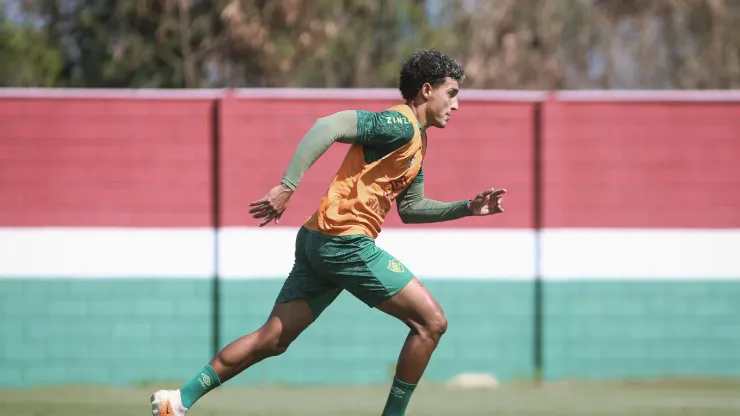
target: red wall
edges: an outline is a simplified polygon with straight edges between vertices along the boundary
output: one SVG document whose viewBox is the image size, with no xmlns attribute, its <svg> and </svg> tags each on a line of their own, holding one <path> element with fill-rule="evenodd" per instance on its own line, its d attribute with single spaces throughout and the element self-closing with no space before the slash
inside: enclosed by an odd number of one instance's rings
<svg viewBox="0 0 740 416">
<path fill-rule="evenodd" d="M 223 225 L 257 225 L 248 215 L 248 204 L 278 183 L 300 139 L 316 118 L 343 109 L 381 110 L 396 103 L 392 100 L 282 99 L 235 98 L 228 95 L 220 100 L 220 117 L 212 117 L 216 99 L 132 98 L 0 98 L 0 226 L 204 226 L 211 225 L 212 135 L 216 121 L 220 135 L 222 194 L 220 203 Z M 740 103 L 622 101 L 618 102 L 551 101 L 544 102 L 541 115 L 544 187 L 544 225 L 550 227 L 740 227 Z M 442 200 L 469 198 L 487 187 L 505 187 L 509 192 L 504 215 L 485 218 L 469 218 L 436 226 L 471 226 L 519 228 L 533 227 L 535 103 L 520 101 L 464 101 L 446 129 L 430 131 L 425 173 L 427 197 Z M 309 170 L 280 225 L 296 225 L 312 214 L 348 147 L 338 143 Z M 393 210 L 386 223 L 389 227 L 401 224 Z"/>
<path fill-rule="evenodd" d="M 740 103 L 674 102 L 566 102 L 549 101 L 543 109 L 544 177 L 544 225 L 550 227 L 697 227 L 707 228 L 740 227 Z"/>
<path fill-rule="evenodd" d="M 47 99 L 0 99 L 0 226 L 206 226 L 210 224 L 210 125 L 212 100 L 81 99 L 54 98 Z"/>
</svg>

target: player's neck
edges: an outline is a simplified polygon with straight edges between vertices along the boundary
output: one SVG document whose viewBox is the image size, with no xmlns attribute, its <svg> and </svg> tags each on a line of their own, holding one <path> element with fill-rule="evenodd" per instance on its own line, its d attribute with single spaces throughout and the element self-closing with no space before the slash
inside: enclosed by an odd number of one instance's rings
<svg viewBox="0 0 740 416">
<path fill-rule="evenodd" d="M 426 114 L 424 111 L 420 111 L 420 105 L 413 100 L 407 100 L 405 104 L 410 107 L 415 116 L 424 129 L 428 127 L 426 118 Z"/>
</svg>

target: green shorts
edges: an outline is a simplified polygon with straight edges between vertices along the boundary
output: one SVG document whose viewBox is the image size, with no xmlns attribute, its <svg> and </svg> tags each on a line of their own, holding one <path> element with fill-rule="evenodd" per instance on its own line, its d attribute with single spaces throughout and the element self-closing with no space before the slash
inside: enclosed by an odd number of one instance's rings
<svg viewBox="0 0 740 416">
<path fill-rule="evenodd" d="M 307 300 L 316 319 L 331 302 L 345 289 L 370 307 L 374 307 L 397 293 L 413 279 L 413 274 L 398 260 L 375 245 L 374 240 L 364 235 L 356 235 L 335 237 L 301 227 L 296 238 L 294 265 L 277 298 L 278 303 L 299 299 Z"/>
</svg>

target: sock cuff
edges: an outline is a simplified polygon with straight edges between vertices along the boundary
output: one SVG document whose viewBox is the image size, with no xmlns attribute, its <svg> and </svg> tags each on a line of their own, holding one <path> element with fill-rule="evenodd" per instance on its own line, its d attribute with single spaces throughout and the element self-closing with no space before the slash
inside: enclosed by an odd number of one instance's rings
<svg viewBox="0 0 740 416">
<path fill-rule="evenodd" d="M 413 390 L 417 385 L 418 384 L 413 384 L 407 383 L 398 379 L 399 378 L 394 377 L 393 382 L 394 385 L 398 385 L 398 386 L 407 388 Z"/>
<path fill-rule="evenodd" d="M 205 369 L 209 374 L 214 382 L 215 386 L 219 386 L 221 383 L 221 381 L 218 375 L 215 371 L 210 364 L 209 364 L 205 366 Z"/>
</svg>

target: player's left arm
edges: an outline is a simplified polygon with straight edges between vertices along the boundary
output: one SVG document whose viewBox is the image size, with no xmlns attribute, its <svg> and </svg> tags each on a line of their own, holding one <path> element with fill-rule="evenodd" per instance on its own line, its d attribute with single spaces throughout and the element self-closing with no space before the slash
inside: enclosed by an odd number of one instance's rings
<svg viewBox="0 0 740 416">
<path fill-rule="evenodd" d="M 424 197 L 423 169 L 405 191 L 401 193 L 397 201 L 397 209 L 402 222 L 409 224 L 430 223 L 448 221 L 470 216 L 477 216 L 488 215 L 503 212 L 502 203 L 502 195 L 507 191 L 503 189 L 489 189 L 480 193 L 470 200 L 461 200 L 450 202 L 442 202 Z"/>
<path fill-rule="evenodd" d="M 425 199 L 424 192 L 423 167 L 408 188 L 401 193 L 397 200 L 397 208 L 399 216 L 403 223 L 411 224 L 441 222 L 453 220 L 472 215 L 469 206 L 469 200 L 461 200 L 450 202 L 443 202 L 426 198 Z"/>
</svg>

